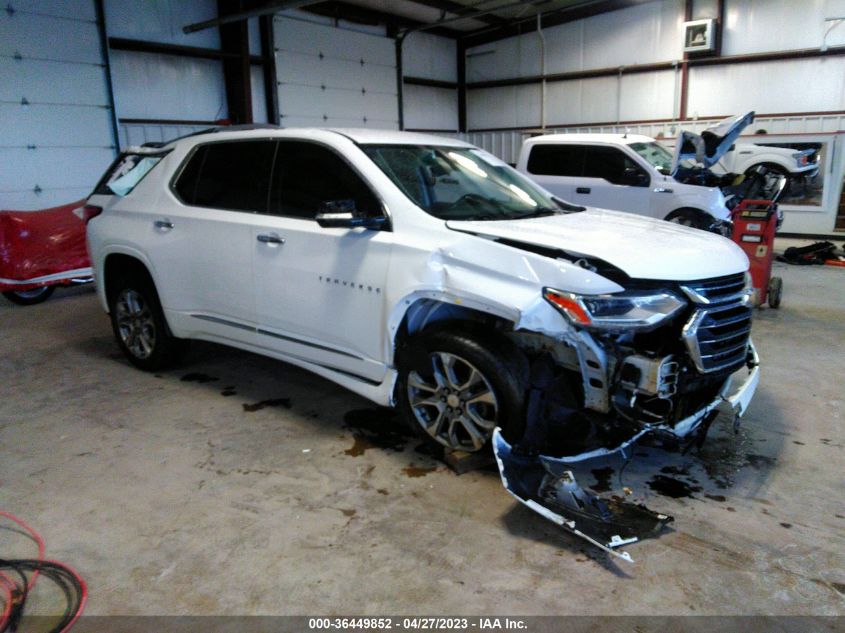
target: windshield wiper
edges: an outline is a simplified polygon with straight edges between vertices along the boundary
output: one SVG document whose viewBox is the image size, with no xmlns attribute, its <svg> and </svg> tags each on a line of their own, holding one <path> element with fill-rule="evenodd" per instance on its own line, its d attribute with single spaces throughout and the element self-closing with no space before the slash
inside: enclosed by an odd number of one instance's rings
<svg viewBox="0 0 845 633">
<path fill-rule="evenodd" d="M 514 220 L 544 217 L 561 214 L 561 211 L 549 208 L 540 208 L 525 213 L 510 215 L 507 217 Z"/>
</svg>

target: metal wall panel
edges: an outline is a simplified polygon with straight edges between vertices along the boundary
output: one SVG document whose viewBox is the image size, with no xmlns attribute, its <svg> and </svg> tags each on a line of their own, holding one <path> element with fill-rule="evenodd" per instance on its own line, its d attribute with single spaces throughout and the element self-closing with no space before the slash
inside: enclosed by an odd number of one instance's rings
<svg viewBox="0 0 845 633">
<path fill-rule="evenodd" d="M 467 94 L 467 117 L 470 128 L 480 129 L 510 127 L 536 127 L 539 123 L 541 90 L 539 85 L 526 85 L 470 90 Z"/>
<path fill-rule="evenodd" d="M 45 16 L 51 16 L 66 19 L 96 21 L 96 10 L 93 2 L 89 0 L 19 0 L 6 2 L 7 7 L 11 7 L 16 12 L 22 14 L 35 14 Z"/>
<path fill-rule="evenodd" d="M 423 32 L 411 33 L 403 42 L 403 75 L 453 82 L 457 82 L 456 42 L 450 39 L 433 35 Z"/>
<path fill-rule="evenodd" d="M 252 101 L 253 121 L 256 123 L 269 123 L 267 109 L 267 105 L 265 88 L 263 68 L 259 66 L 252 66 L 250 74 L 251 94 Z"/>
<path fill-rule="evenodd" d="M 186 25 L 215 18 L 217 14 L 217 0 L 114 0 L 105 0 L 104 5 L 109 36 L 216 49 L 220 48 L 219 28 L 211 28 L 186 35 L 181 28 Z"/>
<path fill-rule="evenodd" d="M 276 15 L 274 22 L 279 109 L 282 125 L 361 126 L 383 128 L 398 128 L 398 107 L 396 85 L 395 51 L 393 39 Z"/>
<path fill-rule="evenodd" d="M 26 2 L 10 1 L 0 15 L 0 165 L 0 209 L 39 209 L 74 201 L 88 194 L 115 155 L 111 111 L 109 107 L 95 6 L 93 0 L 30 0 Z"/>
<path fill-rule="evenodd" d="M 547 74 L 668 61 L 679 58 L 682 42 L 683 0 L 660 0 L 544 29 Z M 467 77 L 470 82 L 538 75 L 541 71 L 540 39 L 535 29 L 525 34 L 469 49 L 467 57 Z"/>
<path fill-rule="evenodd" d="M 457 91 L 453 89 L 422 86 L 406 84 L 404 88 L 404 123 L 406 129 L 425 130 L 458 130 L 457 99 Z"/>
<path fill-rule="evenodd" d="M 845 0 L 726 0 L 723 51 L 724 56 L 761 52 L 820 47 L 825 33 L 832 23 L 824 23 L 824 18 L 845 16 Z M 840 25 L 827 36 L 827 46 L 845 46 L 845 25 Z"/>
<path fill-rule="evenodd" d="M 228 116 L 222 62 L 215 60 L 195 59 L 166 55 L 125 51 L 111 51 L 112 79 L 115 93 L 116 105 L 119 118 L 206 120 L 212 121 Z"/>
<path fill-rule="evenodd" d="M 688 113 L 693 117 L 701 117 L 727 115 L 752 110 L 762 113 L 778 113 L 845 110 L 845 59 L 838 57 L 825 59 L 807 59 L 739 64 L 717 67 L 699 67 L 691 69 L 690 76 Z"/>
</svg>

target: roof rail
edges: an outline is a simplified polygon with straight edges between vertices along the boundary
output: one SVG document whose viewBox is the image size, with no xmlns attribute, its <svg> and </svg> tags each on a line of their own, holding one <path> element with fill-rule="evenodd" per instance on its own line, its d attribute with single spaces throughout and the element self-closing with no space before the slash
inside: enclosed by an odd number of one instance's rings
<svg viewBox="0 0 845 633">
<path fill-rule="evenodd" d="M 141 145 L 141 147 L 156 148 L 161 148 L 183 139 L 200 135 L 211 134 L 219 132 L 240 131 L 244 131 L 266 129 L 282 129 L 282 127 L 274 124 L 258 123 L 254 124 L 223 125 L 204 129 L 193 132 L 161 142 L 147 142 Z"/>
</svg>

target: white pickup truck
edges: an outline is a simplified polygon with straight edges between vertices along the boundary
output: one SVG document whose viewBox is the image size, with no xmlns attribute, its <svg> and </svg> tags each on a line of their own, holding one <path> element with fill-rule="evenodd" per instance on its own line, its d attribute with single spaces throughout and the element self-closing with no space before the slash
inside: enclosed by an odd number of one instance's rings
<svg viewBox="0 0 845 633">
<path fill-rule="evenodd" d="M 749 175 L 762 165 L 772 176 L 812 177 L 819 171 L 814 150 L 797 150 L 749 144 L 734 144 L 742 130 L 753 121 L 754 112 L 724 120 L 701 133 L 681 132 L 673 151 L 651 137 L 628 134 L 557 134 L 537 136 L 524 141 L 516 168 L 559 197 L 574 203 L 629 212 L 724 234 L 729 232 L 730 216 L 721 187 L 731 184 L 736 174 Z"/>
<path fill-rule="evenodd" d="M 203 339 L 259 353 L 308 369 L 381 405 L 397 406 L 424 438 L 455 450 L 480 451 L 494 440 L 502 465 L 514 446 L 527 446 L 562 463 L 619 449 L 649 432 L 682 440 L 704 430 L 725 401 L 741 415 L 756 389 L 759 362 L 750 338 L 748 261 L 740 248 L 720 236 L 618 212 L 586 209 L 562 202 L 492 155 L 461 141 L 418 134 L 370 130 L 262 128 L 212 131 L 125 152 L 105 175 L 83 210 L 100 301 L 110 316 L 116 342 L 130 362 L 151 371 L 177 361 L 189 339 Z M 515 492 L 512 477 L 508 489 L 565 516 L 569 511 L 542 491 Z M 610 549 L 627 540 L 615 532 L 595 538 Z"/>
</svg>

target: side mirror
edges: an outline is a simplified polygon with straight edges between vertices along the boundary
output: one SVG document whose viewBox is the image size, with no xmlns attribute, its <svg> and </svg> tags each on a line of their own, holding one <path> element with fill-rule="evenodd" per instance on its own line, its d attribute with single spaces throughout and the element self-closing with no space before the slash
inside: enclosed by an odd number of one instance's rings
<svg viewBox="0 0 845 633">
<path fill-rule="evenodd" d="M 386 223 L 387 218 L 383 216 L 367 217 L 360 214 L 357 210 L 354 199 L 326 201 L 321 204 L 315 219 L 322 228 L 352 228 L 361 227 L 371 229 L 379 229 Z"/>
<path fill-rule="evenodd" d="M 648 174 L 639 169 L 630 167 L 624 170 L 619 184 L 631 186 L 646 187 L 650 185 L 650 178 Z"/>
</svg>

